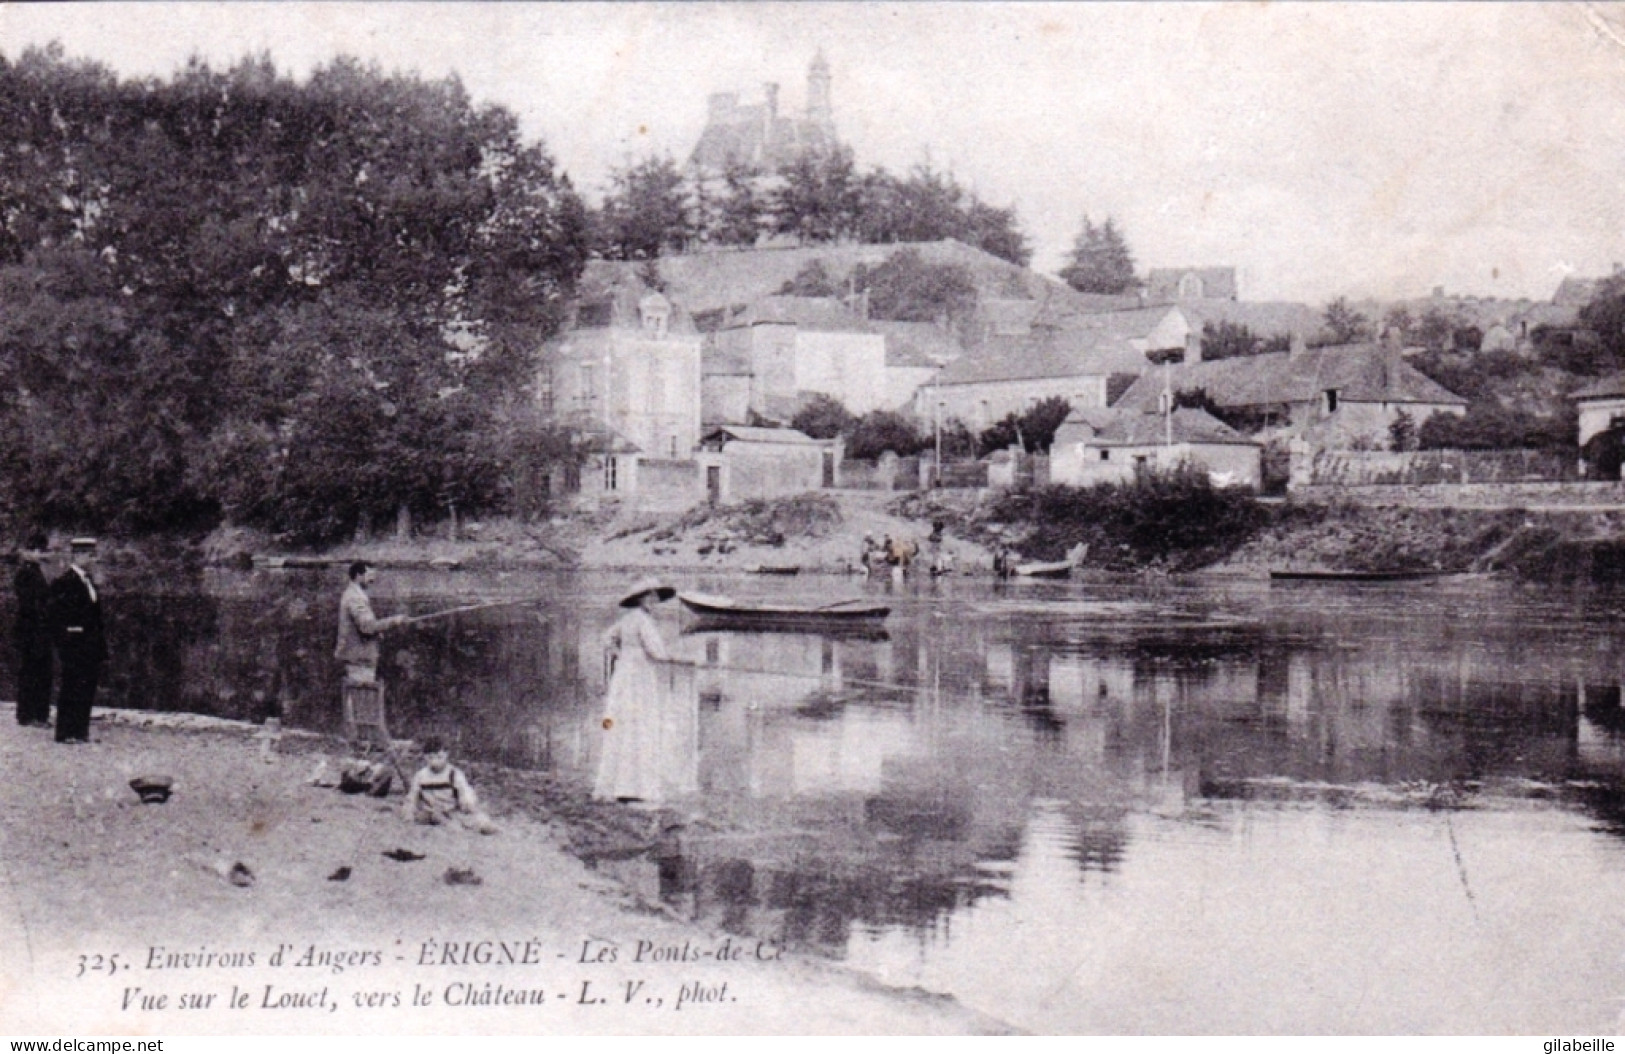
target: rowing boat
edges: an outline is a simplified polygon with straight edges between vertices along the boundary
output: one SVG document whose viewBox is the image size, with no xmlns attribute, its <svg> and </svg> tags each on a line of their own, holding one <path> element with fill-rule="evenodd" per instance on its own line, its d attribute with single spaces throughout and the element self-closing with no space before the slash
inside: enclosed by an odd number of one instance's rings
<svg viewBox="0 0 1625 1054">
<path fill-rule="evenodd" d="M 1432 570 L 1398 571 L 1273 571 L 1269 572 L 1271 580 L 1280 581 L 1372 582 L 1414 581 L 1442 577 L 1455 573 L 1450 571 Z"/>
<path fill-rule="evenodd" d="M 1030 562 L 1015 565 L 1011 570 L 1015 576 L 1037 578 L 1065 578 L 1069 576 L 1073 568 L 1083 560 L 1089 550 L 1087 544 L 1079 544 L 1068 552 L 1064 560 L 1049 562 Z"/>
<path fill-rule="evenodd" d="M 736 626 L 743 628 L 813 628 L 835 626 L 873 625 L 885 619 L 891 609 L 885 604 L 860 598 L 819 605 L 766 604 L 738 601 L 725 596 L 696 593 L 682 593 L 678 599 L 689 612 L 711 624 Z"/>
</svg>

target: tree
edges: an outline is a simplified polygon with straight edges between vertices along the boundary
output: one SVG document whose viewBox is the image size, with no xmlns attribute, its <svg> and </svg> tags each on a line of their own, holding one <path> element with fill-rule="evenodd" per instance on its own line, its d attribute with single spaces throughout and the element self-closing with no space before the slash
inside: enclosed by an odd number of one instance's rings
<svg viewBox="0 0 1625 1054">
<path fill-rule="evenodd" d="M 875 410 L 859 418 L 852 427 L 847 447 L 848 457 L 865 460 L 877 458 L 887 450 L 901 456 L 910 456 L 925 448 L 928 442 L 922 435 L 912 419 L 895 411 Z"/>
<path fill-rule="evenodd" d="M 1225 321 L 1216 323 L 1209 321 L 1203 323 L 1201 339 L 1201 354 L 1204 361 L 1208 361 L 1276 352 L 1289 350 L 1290 337 L 1278 336 L 1265 339 L 1253 333 L 1247 325 Z"/>
<path fill-rule="evenodd" d="M 860 192 L 851 152 L 845 148 L 803 153 L 781 171 L 782 183 L 772 195 L 769 207 L 774 232 L 793 236 L 803 243 L 823 243 L 853 237 L 859 229 Z"/>
<path fill-rule="evenodd" d="M 474 107 L 458 82 L 385 74 L 349 59 L 334 60 L 298 85 L 260 57 L 220 72 L 195 59 L 168 81 L 121 82 L 100 67 L 66 61 L 58 48 L 0 62 L 0 184 L 6 188 L 0 235 L 0 493 L 51 523 L 89 529 L 146 530 L 208 527 L 224 513 L 313 541 L 335 537 L 376 510 L 493 507 L 504 499 L 493 407 L 529 379 L 536 342 L 554 330 L 586 255 L 586 210 L 541 146 L 521 140 L 516 117 L 499 107 Z"/>
<path fill-rule="evenodd" d="M 1120 294 L 1131 290 L 1138 284 L 1134 272 L 1134 263 L 1126 242 L 1110 217 L 1098 227 L 1085 215 L 1082 228 L 1075 240 L 1066 265 L 1060 272 L 1060 277 L 1074 289 L 1081 292 L 1103 294 Z"/>
<path fill-rule="evenodd" d="M 697 234 L 690 212 L 689 195 L 682 175 L 671 157 L 649 159 L 615 169 L 611 175 L 612 188 L 599 211 L 597 239 L 599 252 L 608 258 L 624 260 L 643 260 L 655 258 L 665 252 L 683 252 Z"/>
<path fill-rule="evenodd" d="M 881 264 L 871 268 L 861 265 L 854 271 L 853 283 L 857 290 L 868 292 L 870 313 L 873 317 L 887 320 L 943 322 L 964 319 L 974 310 L 977 292 L 975 281 L 969 270 L 960 264 L 928 264 L 917 249 L 909 248 L 895 252 Z"/>
<path fill-rule="evenodd" d="M 716 203 L 714 226 L 707 232 L 712 242 L 748 248 L 756 244 L 769 220 L 769 202 L 759 188 L 762 173 L 744 161 L 730 157 L 723 171 L 724 190 Z"/>
<path fill-rule="evenodd" d="M 858 188 L 858 238 L 865 243 L 920 242 L 955 239 L 1024 267 L 1032 255 L 1013 208 L 993 207 L 959 185 L 952 175 L 933 170 L 928 163 L 915 166 L 903 180 L 878 167 L 863 176 Z"/>
<path fill-rule="evenodd" d="M 839 296 L 840 290 L 829 275 L 822 261 L 814 259 L 807 262 L 792 279 L 786 281 L 778 291 L 780 295 L 807 297 L 830 297 Z"/>
<path fill-rule="evenodd" d="M 851 432 L 858 419 L 840 402 L 825 393 L 816 393 L 800 408 L 791 421 L 791 427 L 815 439 L 828 439 Z"/>
<path fill-rule="evenodd" d="M 1011 413 L 985 430 L 979 438 L 982 454 L 986 455 L 1018 444 L 1029 453 L 1047 452 L 1053 444 L 1055 434 L 1073 410 L 1070 402 L 1063 397 L 1053 396 L 1039 401 L 1022 413 Z"/>
<path fill-rule="evenodd" d="M 1339 297 L 1327 306 L 1323 318 L 1323 324 L 1332 345 L 1352 344 L 1371 340 L 1374 336 L 1374 328 L 1369 318 L 1351 307 L 1346 298 Z"/>
<path fill-rule="evenodd" d="M 1392 451 L 1410 451 L 1418 448 L 1418 430 L 1415 421 L 1407 411 L 1400 409 L 1389 426 L 1389 446 Z"/>
</svg>

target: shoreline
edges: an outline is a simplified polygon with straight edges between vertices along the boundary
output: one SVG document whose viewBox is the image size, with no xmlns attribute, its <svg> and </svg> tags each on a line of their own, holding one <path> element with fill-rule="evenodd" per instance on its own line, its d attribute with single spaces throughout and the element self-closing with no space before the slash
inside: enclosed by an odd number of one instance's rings
<svg viewBox="0 0 1625 1054">
<path fill-rule="evenodd" d="M 578 801 L 550 775 L 470 764 L 469 775 L 502 830 L 493 836 L 409 824 L 399 816 L 400 788 L 383 801 L 310 784 L 319 761 L 335 774 L 348 751 L 322 734 L 286 729 L 275 744 L 261 726 L 207 716 L 100 709 L 89 746 L 54 745 L 48 732 L 0 721 L 0 761 L 13 775 L 0 790 L 1 937 L 27 957 L 10 956 L 0 980 L 0 1018 L 34 1033 L 456 1031 L 666 1034 L 1010 1033 L 1012 1027 L 943 995 L 893 988 L 836 962 L 777 947 L 725 964 L 710 953 L 759 942 L 679 918 L 603 868 L 589 866 L 583 843 L 634 842 L 647 818 L 626 808 Z M 271 989 L 326 994 L 326 1012 L 212 1006 L 177 1013 L 181 995 Z M 144 966 L 155 947 L 191 953 L 200 949 L 255 956 L 244 969 L 162 972 Z M 269 964 L 273 949 L 282 946 L 351 948 L 360 959 L 347 971 L 304 971 Z M 436 960 L 446 946 L 523 940 L 532 948 L 530 965 Z M 443 1004 L 454 983 L 466 994 L 545 992 L 545 1005 L 491 1004 L 452 1011 Z M 175 795 L 165 804 L 142 804 L 127 784 L 133 776 L 172 776 Z M 75 975 L 82 955 L 120 955 L 122 974 Z M 641 982 L 651 1002 L 594 1001 L 596 994 Z M 629 961 L 639 949 L 689 948 L 685 961 Z M 387 1004 L 426 989 L 442 993 L 434 1005 L 408 1011 Z M 145 1012 L 125 1005 L 131 988 L 170 1000 Z M 585 946 L 620 949 L 616 960 L 587 961 Z M 479 882 L 451 884 L 445 873 L 470 871 Z M 423 856 L 399 863 L 384 855 L 402 848 Z M 693 994 L 683 1011 L 672 1012 L 684 990 Z M 375 1008 L 358 1004 L 370 993 L 385 1001 Z M 701 994 L 734 993 L 707 1003 Z"/>
</svg>

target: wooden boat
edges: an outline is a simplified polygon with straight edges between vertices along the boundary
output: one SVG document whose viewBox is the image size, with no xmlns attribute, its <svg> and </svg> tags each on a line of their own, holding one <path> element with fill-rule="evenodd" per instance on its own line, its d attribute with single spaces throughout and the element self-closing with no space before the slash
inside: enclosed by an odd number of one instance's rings
<svg viewBox="0 0 1625 1054">
<path fill-rule="evenodd" d="M 1019 577 L 1059 579 L 1068 577 L 1075 566 L 1086 556 L 1088 549 L 1087 544 L 1081 544 L 1071 549 L 1063 561 L 1043 562 L 1030 562 L 1015 565 L 1011 570 L 1012 574 Z"/>
<path fill-rule="evenodd" d="M 683 592 L 678 599 L 689 612 L 710 624 L 742 628 L 795 629 L 862 626 L 871 628 L 889 616 L 890 607 L 884 604 L 861 598 L 820 605 L 771 604 L 737 601 L 725 596 Z"/>
<path fill-rule="evenodd" d="M 1358 571 L 1308 571 L 1272 570 L 1269 575 L 1272 581 L 1378 582 L 1388 582 L 1422 580 L 1447 576 L 1456 572 L 1433 570 L 1364 572 Z"/>
<path fill-rule="evenodd" d="M 798 575 L 801 569 L 799 565 L 773 565 L 763 564 L 755 567 L 755 573 L 767 575 Z"/>
<path fill-rule="evenodd" d="M 1071 560 L 1052 562 L 1039 562 L 1018 564 L 1012 569 L 1012 573 L 1019 577 L 1042 578 L 1065 578 L 1069 576 L 1073 567 Z"/>
</svg>

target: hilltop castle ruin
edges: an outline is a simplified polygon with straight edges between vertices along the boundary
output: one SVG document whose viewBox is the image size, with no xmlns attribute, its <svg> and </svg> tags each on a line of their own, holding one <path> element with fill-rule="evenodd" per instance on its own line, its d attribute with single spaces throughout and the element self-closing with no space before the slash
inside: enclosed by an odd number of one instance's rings
<svg viewBox="0 0 1625 1054">
<path fill-rule="evenodd" d="M 737 93 L 727 92 L 709 95 L 707 124 L 690 158 L 691 166 L 719 173 L 732 161 L 745 164 L 765 172 L 773 172 L 807 154 L 829 150 L 838 145 L 831 101 L 831 77 L 827 61 L 821 49 L 809 65 L 805 113 L 799 117 L 780 112 L 778 83 L 764 84 L 765 102 L 755 105 L 740 105 Z"/>
</svg>

